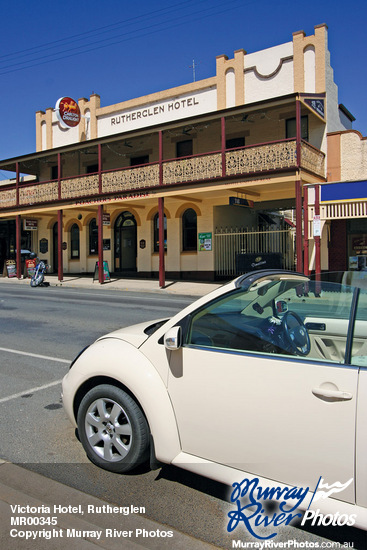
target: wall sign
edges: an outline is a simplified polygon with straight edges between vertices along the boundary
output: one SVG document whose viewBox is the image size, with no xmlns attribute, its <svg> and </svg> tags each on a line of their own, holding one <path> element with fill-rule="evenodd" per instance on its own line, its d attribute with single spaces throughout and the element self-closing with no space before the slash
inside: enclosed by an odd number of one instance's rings
<svg viewBox="0 0 367 550">
<path fill-rule="evenodd" d="M 303 102 L 317 114 L 320 118 L 324 120 L 325 118 L 325 101 L 323 98 L 311 97 L 302 97 Z"/>
<path fill-rule="evenodd" d="M 100 115 L 97 122 L 98 128 L 98 137 L 104 136 L 127 131 L 134 130 L 156 124 L 159 124 L 211 112 L 217 110 L 217 93 L 215 85 L 205 89 L 186 94 L 175 96 L 155 102 L 149 103 L 139 107 L 117 111 L 112 114 Z"/>
<path fill-rule="evenodd" d="M 198 237 L 199 239 L 199 251 L 211 251 L 212 249 L 212 233 L 199 233 Z"/>
<path fill-rule="evenodd" d="M 77 126 L 80 122 L 81 118 L 80 110 L 77 102 L 69 97 L 64 97 L 59 99 L 56 103 L 55 109 L 56 115 L 61 127 L 65 128 L 69 128 Z"/>
<path fill-rule="evenodd" d="M 240 206 L 253 208 L 254 206 L 254 201 L 248 200 L 243 198 L 235 197 L 229 197 L 229 205 Z"/>
<path fill-rule="evenodd" d="M 313 219 L 313 236 L 316 237 L 321 237 L 321 222 L 320 215 L 315 215 Z"/>
<path fill-rule="evenodd" d="M 39 242 L 39 247 L 40 253 L 44 254 L 48 252 L 48 239 L 44 238 L 42 238 Z"/>
<path fill-rule="evenodd" d="M 104 213 L 102 214 L 103 222 L 103 226 L 109 226 L 110 224 L 110 213 Z"/>
<path fill-rule="evenodd" d="M 24 219 L 24 230 L 26 231 L 33 230 L 37 230 L 38 228 L 38 220 L 30 219 Z"/>
</svg>

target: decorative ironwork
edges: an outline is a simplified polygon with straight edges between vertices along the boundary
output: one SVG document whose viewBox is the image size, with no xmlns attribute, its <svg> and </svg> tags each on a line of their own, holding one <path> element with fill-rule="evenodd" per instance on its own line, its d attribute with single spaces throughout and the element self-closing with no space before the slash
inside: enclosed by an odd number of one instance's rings
<svg viewBox="0 0 367 550">
<path fill-rule="evenodd" d="M 165 185 L 175 183 L 187 182 L 203 180 L 219 177 L 222 175 L 222 169 L 221 154 L 219 153 L 187 158 L 186 159 L 171 161 L 163 164 L 163 182 Z"/>
<path fill-rule="evenodd" d="M 154 165 L 150 165 L 115 171 L 111 172 L 103 173 L 102 178 L 102 193 L 121 192 L 127 190 L 135 190 L 143 188 L 154 187 L 159 186 L 159 164 Z"/>
<path fill-rule="evenodd" d="M 310 171 L 315 174 L 321 176 L 325 176 L 325 154 L 312 146 L 306 142 L 301 142 L 301 167 Z"/>
<path fill-rule="evenodd" d="M 280 169 L 297 167 L 296 140 L 290 140 L 249 147 L 238 150 L 231 151 L 226 153 L 226 173 L 229 175 L 238 175 L 255 172 L 261 172 Z"/>
<path fill-rule="evenodd" d="M 226 176 L 245 176 L 249 174 L 297 167 L 297 156 L 296 139 L 273 142 L 261 145 L 248 146 L 240 149 L 225 152 Z M 61 180 L 61 198 L 57 181 L 45 182 L 19 187 L 19 206 L 46 203 L 52 201 L 76 199 L 80 197 L 95 196 L 100 194 L 98 174 L 90 174 Z M 163 184 L 167 185 L 187 182 L 208 181 L 222 177 L 222 154 L 218 152 L 163 162 Z M 160 167 L 158 163 L 110 171 L 102 173 L 102 194 L 129 191 L 156 187 L 160 186 Z M 325 171 L 325 154 L 306 142 L 301 143 L 301 167 L 308 170 L 317 175 L 323 176 Z M 0 209 L 16 207 L 16 188 L 0 190 Z"/>
<path fill-rule="evenodd" d="M 16 205 L 16 192 L 15 188 L 10 190 L 0 191 L 0 209 L 5 208 L 12 207 Z"/>
<path fill-rule="evenodd" d="M 98 174 L 93 174 L 95 175 L 82 176 L 61 181 L 61 195 L 62 199 L 76 198 L 78 197 L 98 194 L 99 190 L 99 178 Z"/>
<path fill-rule="evenodd" d="M 53 201 L 58 199 L 58 181 L 43 183 L 39 183 L 35 185 L 24 187 L 19 188 L 19 205 L 30 205 L 32 204 Z"/>
</svg>

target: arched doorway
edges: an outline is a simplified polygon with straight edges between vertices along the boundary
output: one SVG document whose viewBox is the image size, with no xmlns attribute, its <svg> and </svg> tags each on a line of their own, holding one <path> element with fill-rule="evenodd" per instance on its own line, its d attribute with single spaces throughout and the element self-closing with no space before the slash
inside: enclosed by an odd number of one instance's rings
<svg viewBox="0 0 367 550">
<path fill-rule="evenodd" d="M 135 218 L 133 214 L 127 211 L 123 211 L 118 217 L 115 223 L 114 230 L 114 268 L 115 272 L 136 272 L 137 270 L 136 262 L 137 256 L 137 226 Z"/>
</svg>

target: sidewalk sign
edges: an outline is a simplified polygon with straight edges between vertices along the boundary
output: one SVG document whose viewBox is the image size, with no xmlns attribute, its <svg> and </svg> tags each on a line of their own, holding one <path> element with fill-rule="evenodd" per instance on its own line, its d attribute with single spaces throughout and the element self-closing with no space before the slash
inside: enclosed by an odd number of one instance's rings
<svg viewBox="0 0 367 550">
<path fill-rule="evenodd" d="M 37 260 L 35 259 L 28 259 L 25 261 L 26 269 L 26 277 L 28 278 L 32 278 L 35 273 L 37 262 Z"/>
<path fill-rule="evenodd" d="M 15 260 L 6 260 L 5 264 L 6 266 L 6 270 L 8 278 L 12 278 L 17 276 L 17 273 L 16 264 Z"/>
<path fill-rule="evenodd" d="M 104 282 L 112 280 L 111 279 L 108 264 L 108 262 L 107 261 L 103 261 L 103 278 Z M 98 270 L 99 272 L 99 262 L 97 261 L 95 265 L 95 269 L 93 279 L 93 283 L 95 280 L 99 280 L 99 275 Z"/>
</svg>

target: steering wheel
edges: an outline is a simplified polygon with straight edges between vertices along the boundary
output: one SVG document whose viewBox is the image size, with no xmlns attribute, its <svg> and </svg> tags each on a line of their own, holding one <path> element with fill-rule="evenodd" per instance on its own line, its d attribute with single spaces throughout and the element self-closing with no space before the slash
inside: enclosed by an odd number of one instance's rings
<svg viewBox="0 0 367 550">
<path fill-rule="evenodd" d="M 304 324 L 298 314 L 292 311 L 287 311 L 284 316 L 282 321 L 282 325 L 287 342 L 290 344 L 292 351 L 298 355 L 302 356 L 306 356 L 309 354 L 311 347 L 310 338 L 307 330 Z"/>
</svg>

